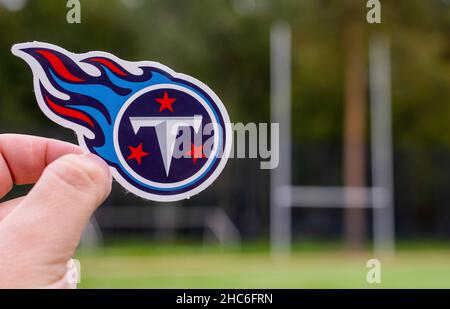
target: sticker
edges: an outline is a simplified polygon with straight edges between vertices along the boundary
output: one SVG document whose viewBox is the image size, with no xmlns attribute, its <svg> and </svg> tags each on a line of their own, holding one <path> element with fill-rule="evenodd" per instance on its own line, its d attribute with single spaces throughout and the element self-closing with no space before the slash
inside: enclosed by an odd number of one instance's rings
<svg viewBox="0 0 450 309">
<path fill-rule="evenodd" d="M 16 44 L 12 48 L 12 53 L 26 61 L 31 68 L 34 76 L 34 88 L 39 108 L 53 121 L 76 132 L 79 144 L 82 148 L 103 158 L 110 167 L 114 178 L 129 191 L 144 198 L 156 201 L 175 201 L 191 197 L 205 189 L 218 177 L 225 165 L 231 149 L 232 136 L 229 117 L 223 104 L 214 92 L 203 83 L 187 75 L 178 73 L 163 65 L 151 61 L 131 62 L 122 60 L 111 54 L 97 51 L 80 54 L 71 53 L 55 45 L 37 42 Z"/>
</svg>

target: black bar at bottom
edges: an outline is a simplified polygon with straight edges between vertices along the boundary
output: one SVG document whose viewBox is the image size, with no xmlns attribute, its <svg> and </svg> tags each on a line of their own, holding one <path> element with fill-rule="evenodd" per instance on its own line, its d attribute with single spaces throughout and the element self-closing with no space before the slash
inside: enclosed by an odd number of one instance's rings
<svg viewBox="0 0 450 309">
<path fill-rule="evenodd" d="M 75 305 L 87 305 L 91 306 L 102 305 L 121 306 L 125 309 L 130 309 L 134 305 L 143 305 L 147 308 L 156 308 L 161 305 L 173 305 L 181 307 L 189 305 L 194 305 L 199 308 L 222 307 L 229 305 L 258 305 L 262 306 L 279 305 L 291 305 L 300 308 L 307 306 L 326 305 L 354 305 L 361 306 L 384 305 L 413 305 L 450 304 L 450 292 L 446 290 L 286 290 L 280 289 L 278 290 L 70 290 L 66 291 L 46 290 L 6 290 L 0 291 L 0 303 L 2 308 L 11 308 L 5 305 L 29 304 L 34 307 L 38 305 L 56 305 L 60 306 Z"/>
</svg>

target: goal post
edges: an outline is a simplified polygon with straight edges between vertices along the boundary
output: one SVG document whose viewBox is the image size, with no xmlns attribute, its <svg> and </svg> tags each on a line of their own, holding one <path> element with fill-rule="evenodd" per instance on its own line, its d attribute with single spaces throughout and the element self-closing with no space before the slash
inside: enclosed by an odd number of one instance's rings
<svg viewBox="0 0 450 309">
<path fill-rule="evenodd" d="M 337 208 L 342 208 L 354 205 L 372 210 L 373 226 L 373 246 L 375 254 L 393 255 L 395 238 L 394 220 L 393 185 L 393 154 L 392 145 L 390 47 L 388 38 L 384 35 L 380 34 L 374 36 L 370 39 L 369 52 L 369 67 L 370 71 L 369 82 L 370 91 L 371 153 L 372 182 L 371 187 L 353 187 L 293 186 L 292 181 L 292 132 L 291 113 L 292 109 L 291 88 L 291 32 L 289 24 L 279 21 L 273 24 L 270 31 L 271 65 L 271 122 L 280 124 L 279 146 L 280 162 L 278 167 L 271 171 L 271 181 L 270 185 L 271 195 L 270 211 L 271 221 L 271 251 L 274 257 L 288 256 L 291 249 L 292 238 L 291 234 L 292 216 L 292 208 L 296 207 Z M 347 203 L 354 199 L 357 203 Z"/>
</svg>

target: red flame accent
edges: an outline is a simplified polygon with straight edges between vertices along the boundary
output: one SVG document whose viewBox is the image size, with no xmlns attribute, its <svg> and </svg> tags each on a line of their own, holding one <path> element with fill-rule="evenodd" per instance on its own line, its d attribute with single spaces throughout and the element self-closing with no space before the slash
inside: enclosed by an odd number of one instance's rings
<svg viewBox="0 0 450 309">
<path fill-rule="evenodd" d="M 94 127 L 94 125 L 90 118 L 81 112 L 76 110 L 65 107 L 60 106 L 55 103 L 46 96 L 45 95 L 45 99 L 50 108 L 55 112 L 59 114 L 77 119 L 78 119 L 87 123 L 92 127 Z"/>
<path fill-rule="evenodd" d="M 100 63 L 104 65 L 112 71 L 122 76 L 127 76 L 127 74 L 116 65 L 112 62 L 106 59 L 102 58 L 91 58 L 88 60 Z"/>
<path fill-rule="evenodd" d="M 69 71 L 68 70 L 62 61 L 54 54 L 49 51 L 45 50 L 37 50 L 36 52 L 40 54 L 46 58 L 59 75 L 68 80 L 74 82 L 83 82 L 84 80 L 79 78 L 75 76 Z"/>
</svg>

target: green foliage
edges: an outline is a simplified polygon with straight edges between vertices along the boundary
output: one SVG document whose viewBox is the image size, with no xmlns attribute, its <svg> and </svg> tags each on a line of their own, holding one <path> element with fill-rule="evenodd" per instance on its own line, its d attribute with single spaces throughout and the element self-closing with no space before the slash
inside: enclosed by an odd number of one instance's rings
<svg viewBox="0 0 450 309">
<path fill-rule="evenodd" d="M 18 12 L 9 12 L 0 6 L 0 126 L 2 130 L 13 129 L 55 128 L 36 107 L 32 87 L 32 76 L 24 63 L 11 55 L 10 48 L 13 43 L 36 40 L 59 44 L 72 51 L 106 50 L 128 60 L 148 59 L 161 62 L 180 72 L 190 74 L 209 84 L 220 96 L 229 110 L 233 121 L 268 121 L 270 93 L 269 48 L 269 30 L 273 20 L 286 19 L 293 27 L 293 101 L 294 137 L 299 142 L 339 142 L 341 138 L 342 116 L 344 101 L 344 56 L 343 29 L 346 21 L 343 1 L 330 0 L 260 1 L 256 9 L 244 11 L 237 9 L 236 1 L 221 0 L 171 1 L 140 1 L 142 6 L 135 8 L 126 7 L 123 1 L 82 1 L 82 24 L 67 24 L 65 1 L 40 0 L 28 2 L 25 8 Z M 420 148 L 432 145 L 440 148 L 450 146 L 450 113 L 450 9 L 448 2 L 436 0 L 398 0 L 382 2 L 382 25 L 369 25 L 365 23 L 365 1 L 358 1 L 361 24 L 365 27 L 367 38 L 374 32 L 383 31 L 390 35 L 393 48 L 393 84 L 395 141 L 397 145 Z"/>
</svg>

